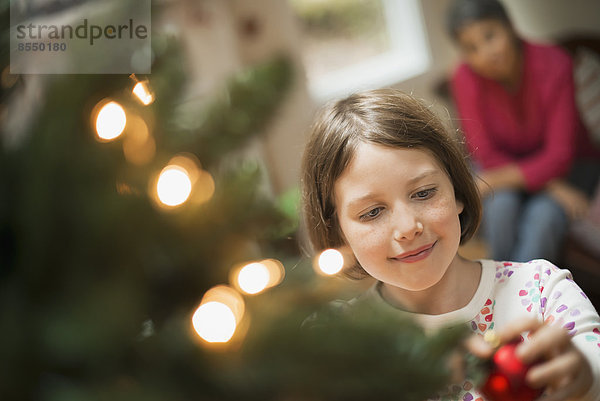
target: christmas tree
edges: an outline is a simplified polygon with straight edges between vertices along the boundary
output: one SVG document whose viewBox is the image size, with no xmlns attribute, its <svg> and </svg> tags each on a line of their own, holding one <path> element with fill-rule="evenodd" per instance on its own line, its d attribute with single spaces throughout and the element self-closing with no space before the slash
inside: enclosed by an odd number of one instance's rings
<svg viewBox="0 0 600 401">
<path fill-rule="evenodd" d="M 176 38 L 157 35 L 152 73 L 147 76 L 105 75 L 69 75 L 44 78 L 42 96 L 34 99 L 21 133 L 4 131 L 0 147 L 0 353 L 1 399 L 70 400 L 254 400 L 283 399 L 346 400 L 387 399 L 420 400 L 446 386 L 451 373 L 446 360 L 466 333 L 461 327 L 428 337 L 412 322 L 360 308 L 349 315 L 328 304 L 337 294 L 312 270 L 310 261 L 300 255 L 297 245 L 297 215 L 260 189 L 262 176 L 258 163 L 235 155 L 250 139 L 264 131 L 269 117 L 283 100 L 296 72 L 288 58 L 283 54 L 234 74 L 220 93 L 206 100 L 200 109 L 187 107 L 180 101 L 186 81 L 185 58 Z M 29 80 L 3 73 L 2 107 L 9 110 L 23 94 Z M 246 288 L 239 278 L 248 271 L 252 278 Z M 4 51 L 1 68 L 5 72 L 10 60 Z M 8 6 L 4 3 L 2 21 L 8 21 Z M 318 320 L 306 319 L 317 311 Z"/>
</svg>

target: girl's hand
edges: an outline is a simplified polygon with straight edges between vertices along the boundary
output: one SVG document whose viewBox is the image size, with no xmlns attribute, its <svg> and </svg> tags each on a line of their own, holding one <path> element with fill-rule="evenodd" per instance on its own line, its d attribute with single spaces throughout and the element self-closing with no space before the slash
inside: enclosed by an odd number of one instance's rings
<svg viewBox="0 0 600 401">
<path fill-rule="evenodd" d="M 523 342 L 516 347 L 516 355 L 526 364 L 536 363 L 527 373 L 526 380 L 531 387 L 547 389 L 544 394 L 538 401 L 561 401 L 582 396 L 589 391 L 593 381 L 591 369 L 588 362 L 578 349 L 574 346 L 566 330 L 556 326 L 544 324 L 535 320 L 521 320 L 513 323 L 497 333 L 502 344 L 515 339 L 524 331 L 529 331 L 528 342 Z M 479 339 L 473 338 L 467 342 L 467 347 L 474 354 L 484 358 L 490 357 L 493 352 L 492 347 L 484 342 L 478 335 Z"/>
</svg>

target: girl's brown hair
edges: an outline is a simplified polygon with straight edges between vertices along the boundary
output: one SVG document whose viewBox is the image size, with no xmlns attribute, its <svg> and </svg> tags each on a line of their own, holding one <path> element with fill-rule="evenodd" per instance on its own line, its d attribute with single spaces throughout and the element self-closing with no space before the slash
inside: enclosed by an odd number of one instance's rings
<svg viewBox="0 0 600 401">
<path fill-rule="evenodd" d="M 456 199 L 464 204 L 464 209 L 459 217 L 461 225 L 461 244 L 470 239 L 477 229 L 481 218 L 481 201 L 474 179 L 460 145 L 449 135 L 441 122 L 427 106 L 417 99 L 398 90 L 378 89 L 354 94 L 346 98 L 326 104 L 321 110 L 313 124 L 302 162 L 302 189 L 304 220 L 312 246 L 315 251 L 330 248 L 338 248 L 345 245 L 344 236 L 338 223 L 334 201 L 334 184 L 349 164 L 359 143 L 372 143 L 389 147 L 418 149 L 430 152 L 445 171 L 453 185 Z M 355 266 L 346 270 L 347 275 L 356 278 L 367 275 L 357 262 Z"/>
</svg>

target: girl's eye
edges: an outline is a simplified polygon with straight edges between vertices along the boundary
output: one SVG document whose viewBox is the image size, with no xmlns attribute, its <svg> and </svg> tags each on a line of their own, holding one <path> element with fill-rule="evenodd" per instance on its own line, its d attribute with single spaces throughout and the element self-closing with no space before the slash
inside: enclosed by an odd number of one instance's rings
<svg viewBox="0 0 600 401">
<path fill-rule="evenodd" d="M 382 208 L 381 207 L 377 207 L 377 208 L 372 209 L 366 213 L 360 216 L 360 219 L 363 220 L 367 220 L 376 218 L 381 212 Z"/>
<path fill-rule="evenodd" d="M 434 188 L 429 188 L 431 189 L 427 189 L 416 192 L 413 196 L 415 199 L 422 200 L 428 199 L 432 197 L 438 189 Z"/>
</svg>

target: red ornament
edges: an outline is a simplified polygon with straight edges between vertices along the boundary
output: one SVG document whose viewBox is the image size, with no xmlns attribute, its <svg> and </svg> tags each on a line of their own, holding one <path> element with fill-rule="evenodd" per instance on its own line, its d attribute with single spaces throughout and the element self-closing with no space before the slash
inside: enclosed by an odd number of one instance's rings
<svg viewBox="0 0 600 401">
<path fill-rule="evenodd" d="M 526 374 L 531 366 L 523 363 L 516 357 L 515 350 L 519 342 L 517 341 L 502 346 L 496 351 L 492 359 L 492 366 L 491 371 L 486 381 L 482 387 L 481 391 L 489 401 L 533 401 L 541 395 L 543 390 L 531 388 L 525 381 Z"/>
</svg>

